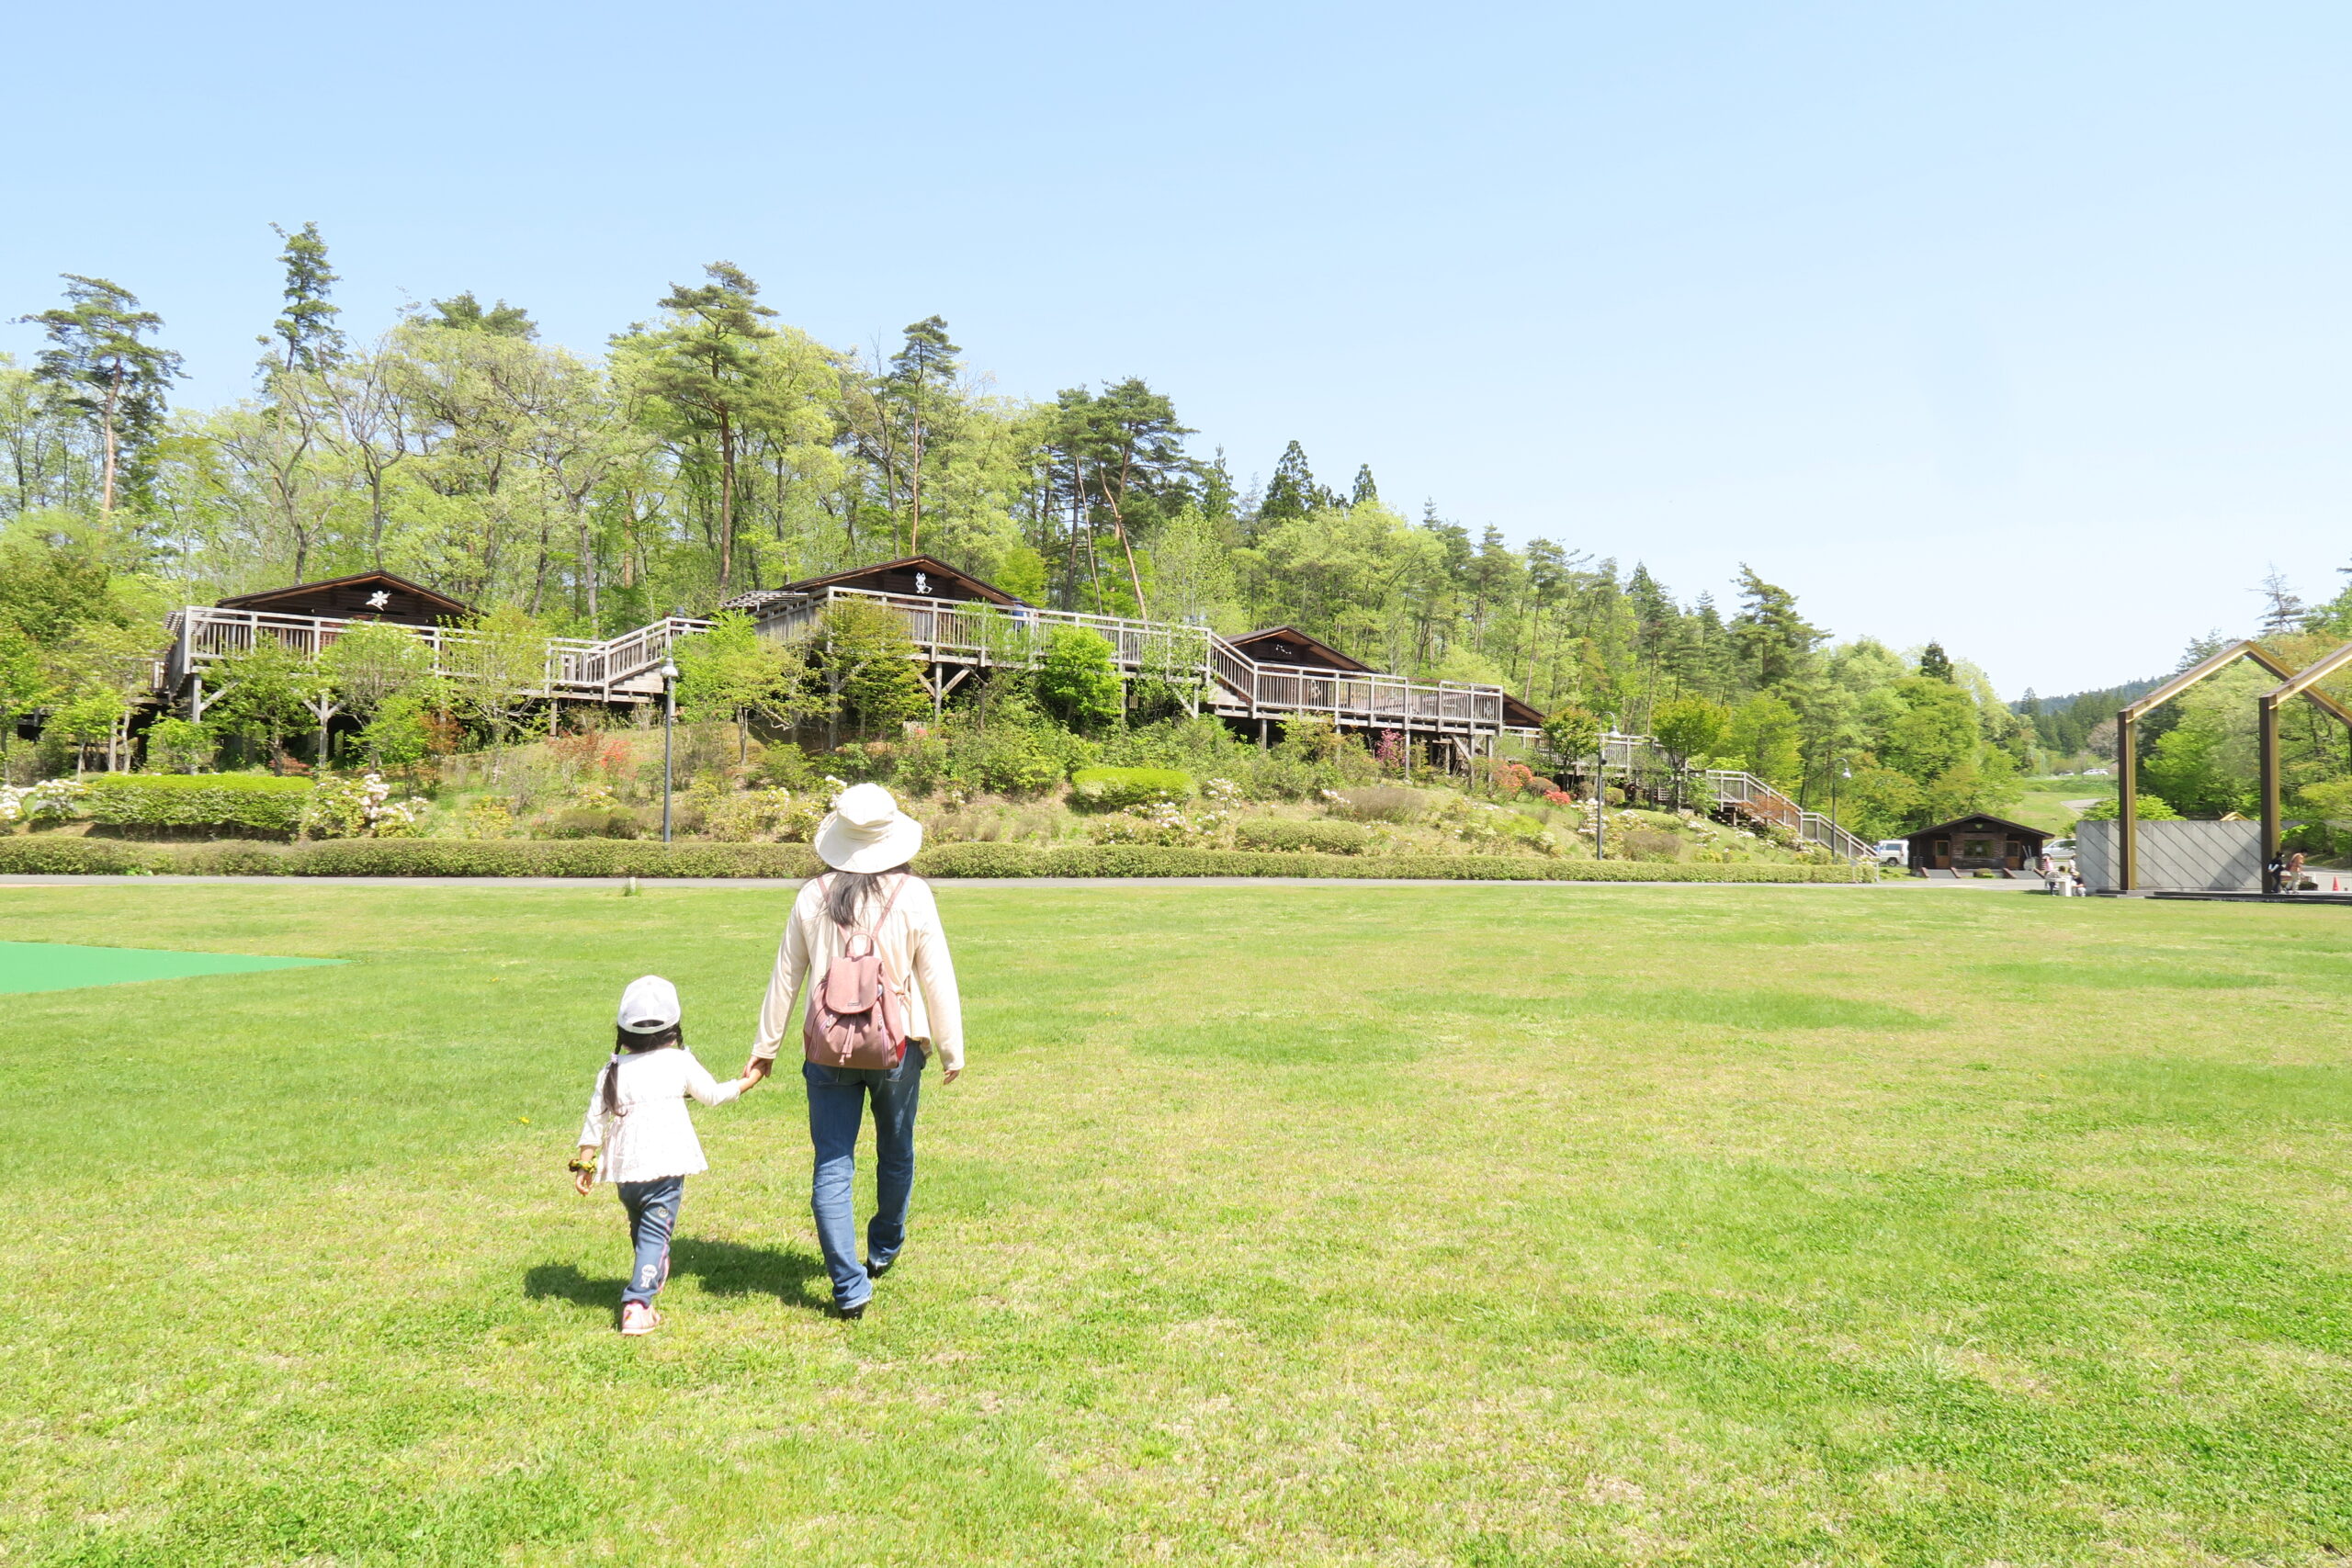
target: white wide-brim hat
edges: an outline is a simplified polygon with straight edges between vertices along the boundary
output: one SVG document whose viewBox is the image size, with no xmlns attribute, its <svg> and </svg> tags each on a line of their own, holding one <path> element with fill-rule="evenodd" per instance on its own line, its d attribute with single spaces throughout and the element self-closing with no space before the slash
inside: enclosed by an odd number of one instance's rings
<svg viewBox="0 0 2352 1568">
<path fill-rule="evenodd" d="M 682 1005 L 674 985 L 663 977 L 647 975 L 630 983 L 624 992 L 616 1016 L 618 1027 L 633 1033 L 655 1033 L 676 1025 L 682 1018 Z"/>
<path fill-rule="evenodd" d="M 922 848 L 922 826 L 900 811 L 893 795 L 881 785 L 868 783 L 851 786 L 835 800 L 833 811 L 823 819 L 814 836 L 814 847 L 821 861 L 834 869 L 854 873 L 875 873 L 893 869 L 909 862 Z"/>
</svg>

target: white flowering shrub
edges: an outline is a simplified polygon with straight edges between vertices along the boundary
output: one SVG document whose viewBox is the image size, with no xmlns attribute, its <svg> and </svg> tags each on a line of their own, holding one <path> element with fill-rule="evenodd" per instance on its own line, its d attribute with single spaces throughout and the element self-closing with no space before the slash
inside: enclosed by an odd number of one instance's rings
<svg viewBox="0 0 2352 1568">
<path fill-rule="evenodd" d="M 1220 778 L 1211 778 L 1203 781 L 1200 786 L 1201 797 L 1211 806 L 1216 807 L 1229 807 L 1238 804 L 1244 799 L 1244 792 L 1240 784 L 1231 780 Z M 1336 792 L 1325 791 L 1326 795 Z"/>
<path fill-rule="evenodd" d="M 12 825 L 70 820 L 85 816 L 91 787 L 78 780 L 60 778 L 24 786 L 0 785 L 0 824 Z"/>
<path fill-rule="evenodd" d="M 1089 836 L 1097 843 L 1142 844 L 1179 847 L 1205 847 L 1220 841 L 1231 826 L 1232 813 L 1222 808 L 1191 812 L 1176 802 L 1161 801 L 1128 807 L 1088 824 Z"/>
<path fill-rule="evenodd" d="M 303 824 L 311 834 L 324 838 L 415 837 L 422 829 L 430 804 L 419 795 L 394 799 L 392 786 L 378 774 L 370 773 L 355 778 L 323 774 L 317 779 Z"/>
</svg>

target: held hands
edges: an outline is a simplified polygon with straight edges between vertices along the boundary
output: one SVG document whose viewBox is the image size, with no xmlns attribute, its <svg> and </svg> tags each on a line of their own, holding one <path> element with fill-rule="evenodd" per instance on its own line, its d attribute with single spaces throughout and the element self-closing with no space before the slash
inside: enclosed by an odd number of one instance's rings
<svg viewBox="0 0 2352 1568">
<path fill-rule="evenodd" d="M 756 1086 L 770 1074 L 774 1066 L 774 1059 L 752 1056 L 747 1062 L 742 1076 L 745 1082 L 745 1092 Z"/>
</svg>

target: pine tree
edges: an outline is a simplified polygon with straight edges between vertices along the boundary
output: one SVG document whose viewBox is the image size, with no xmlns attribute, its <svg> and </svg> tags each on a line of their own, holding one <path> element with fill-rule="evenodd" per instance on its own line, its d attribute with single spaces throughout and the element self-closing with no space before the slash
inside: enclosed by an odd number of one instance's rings
<svg viewBox="0 0 2352 1568">
<path fill-rule="evenodd" d="M 1258 510 L 1258 529 L 1261 533 L 1283 522 L 1305 517 L 1317 507 L 1321 494 L 1300 443 L 1293 439 L 1285 447 Z"/>
<path fill-rule="evenodd" d="M 340 310 L 327 298 L 338 277 L 328 264 L 327 248 L 313 220 L 291 235 L 277 223 L 270 227 L 285 243 L 280 258 L 285 267 L 284 310 L 274 324 L 272 335 L 257 340 L 266 346 L 274 340 L 284 343 L 284 369 L 319 372 L 341 357 L 346 343 L 334 320 Z"/>
<path fill-rule="evenodd" d="M 892 358 L 885 386 L 906 412 L 910 453 L 908 484 L 911 515 L 907 547 L 910 553 L 919 553 L 922 520 L 924 460 L 933 425 L 934 389 L 952 382 L 961 365 L 956 356 L 963 351 L 949 339 L 945 321 L 936 314 L 905 326 L 903 346 Z"/>
<path fill-rule="evenodd" d="M 1368 464 L 1361 464 L 1353 483 L 1351 503 L 1356 505 L 1377 503 L 1379 498 L 1375 481 Z"/>
<path fill-rule="evenodd" d="M 1939 642 L 1931 640 L 1923 650 L 1918 666 L 1918 672 L 1921 676 L 1951 682 L 1954 679 L 1951 662 Z"/>
<path fill-rule="evenodd" d="M 163 326 L 160 315 L 139 309 L 138 297 L 109 280 L 65 273 L 67 305 L 18 320 L 42 325 L 52 345 L 39 355 L 34 376 L 53 389 L 62 405 L 82 414 L 96 426 L 103 449 L 101 512 L 113 512 L 119 493 L 143 500 L 153 470 L 153 449 L 164 425 L 169 382 L 183 376 L 181 355 L 143 340 Z"/>
<path fill-rule="evenodd" d="M 514 337 L 535 342 L 538 329 L 523 308 L 510 305 L 502 299 L 486 310 L 469 289 L 448 299 L 431 301 L 431 308 L 439 317 L 433 324 L 455 330 L 479 332 L 496 336 Z"/>
</svg>

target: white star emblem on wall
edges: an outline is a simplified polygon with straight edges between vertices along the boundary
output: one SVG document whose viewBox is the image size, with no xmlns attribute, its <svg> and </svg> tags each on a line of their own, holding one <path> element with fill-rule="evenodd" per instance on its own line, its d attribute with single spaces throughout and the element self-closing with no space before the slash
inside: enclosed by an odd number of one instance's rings
<svg viewBox="0 0 2352 1568">
<path fill-rule="evenodd" d="M 389 606 L 389 592 L 379 590 L 370 594 L 366 602 L 368 608 L 381 611 Z"/>
<path fill-rule="evenodd" d="M 928 594 L 932 591 L 926 573 L 919 570 L 915 575 L 915 584 L 919 594 Z"/>
</svg>

